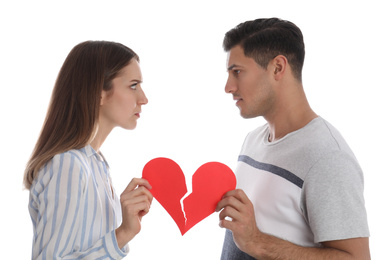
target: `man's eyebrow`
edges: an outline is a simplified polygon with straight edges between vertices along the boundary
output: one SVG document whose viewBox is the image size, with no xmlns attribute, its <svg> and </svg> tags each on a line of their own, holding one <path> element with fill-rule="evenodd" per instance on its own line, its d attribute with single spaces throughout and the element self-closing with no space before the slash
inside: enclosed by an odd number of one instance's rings
<svg viewBox="0 0 390 260">
<path fill-rule="evenodd" d="M 230 71 L 236 67 L 238 67 L 238 65 L 234 64 L 233 64 L 227 68 L 227 71 Z"/>
</svg>

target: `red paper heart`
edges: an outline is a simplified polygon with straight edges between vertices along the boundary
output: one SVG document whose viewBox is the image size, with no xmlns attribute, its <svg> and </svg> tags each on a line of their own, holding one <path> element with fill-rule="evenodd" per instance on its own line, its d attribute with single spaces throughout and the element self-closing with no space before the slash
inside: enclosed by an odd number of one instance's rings
<svg viewBox="0 0 390 260">
<path fill-rule="evenodd" d="M 192 178 L 192 193 L 187 196 L 183 201 L 184 215 L 180 201 L 187 193 L 187 189 L 184 175 L 179 165 L 171 159 L 165 158 L 155 158 L 147 163 L 144 167 L 142 175 L 152 186 L 151 192 L 155 199 L 161 204 L 174 220 L 179 228 L 182 235 L 202 220 L 214 212 L 217 204 L 225 193 L 230 190 L 235 189 L 236 185 L 236 179 L 234 174 L 228 166 L 218 162 L 211 162 L 204 164 L 196 170 Z"/>
</svg>

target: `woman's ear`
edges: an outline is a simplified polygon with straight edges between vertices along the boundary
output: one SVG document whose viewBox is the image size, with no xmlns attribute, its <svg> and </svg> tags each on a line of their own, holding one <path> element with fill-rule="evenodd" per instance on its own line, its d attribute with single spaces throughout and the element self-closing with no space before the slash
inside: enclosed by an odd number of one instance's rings
<svg viewBox="0 0 390 260">
<path fill-rule="evenodd" d="M 108 95 L 107 91 L 102 90 L 101 95 L 100 104 L 102 107 L 103 103 L 104 105 L 107 99 Z"/>
<path fill-rule="evenodd" d="M 286 71 L 288 63 L 288 61 L 286 57 L 282 55 L 278 55 L 273 59 L 272 63 L 274 74 L 275 80 L 280 80 L 284 75 Z"/>
</svg>

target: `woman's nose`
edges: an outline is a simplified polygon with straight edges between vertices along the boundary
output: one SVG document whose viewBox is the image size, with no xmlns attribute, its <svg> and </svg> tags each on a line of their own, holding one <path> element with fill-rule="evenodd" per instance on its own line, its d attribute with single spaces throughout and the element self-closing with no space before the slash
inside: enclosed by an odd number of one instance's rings
<svg viewBox="0 0 390 260">
<path fill-rule="evenodd" d="M 141 105 L 146 105 L 148 102 L 148 100 L 143 90 L 141 89 L 140 97 L 139 98 L 138 103 Z"/>
</svg>

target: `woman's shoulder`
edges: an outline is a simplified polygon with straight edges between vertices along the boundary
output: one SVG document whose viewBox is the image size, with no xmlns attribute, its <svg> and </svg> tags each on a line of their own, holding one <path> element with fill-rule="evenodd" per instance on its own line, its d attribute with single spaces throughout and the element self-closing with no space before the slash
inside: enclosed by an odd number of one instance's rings
<svg viewBox="0 0 390 260">
<path fill-rule="evenodd" d="M 88 163 L 88 154 L 87 150 L 88 146 L 80 149 L 74 149 L 63 152 L 55 155 L 48 163 L 48 164 L 52 164 L 54 166 L 60 167 L 66 165 L 71 165 L 84 168 L 87 167 Z"/>
<path fill-rule="evenodd" d="M 40 183 L 45 186 L 51 181 L 66 173 L 67 176 L 72 176 L 78 179 L 85 180 L 89 177 L 90 173 L 90 167 L 88 157 L 88 146 L 80 149 L 74 149 L 63 152 L 57 154 L 53 157 L 41 168 L 35 181 L 35 183 Z"/>
</svg>

